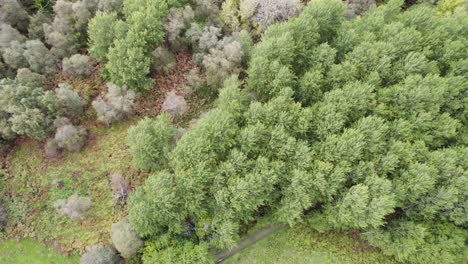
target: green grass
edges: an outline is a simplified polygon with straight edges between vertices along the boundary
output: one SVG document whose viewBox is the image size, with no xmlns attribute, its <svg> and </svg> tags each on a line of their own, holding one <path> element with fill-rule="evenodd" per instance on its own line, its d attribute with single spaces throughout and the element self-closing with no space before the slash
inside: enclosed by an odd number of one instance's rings
<svg viewBox="0 0 468 264">
<path fill-rule="evenodd" d="M 368 246 L 365 242 L 350 238 L 346 233 L 329 233 L 321 234 L 303 227 L 295 227 L 293 228 L 286 228 L 279 231 L 258 242 L 250 247 L 234 255 L 222 263 L 229 264 L 302 264 L 308 263 L 327 264 L 355 263 L 356 264 L 389 264 L 397 262 L 385 256 L 380 252 L 375 249 Z"/>
<path fill-rule="evenodd" d="M 79 263 L 79 258 L 75 255 L 67 257 L 60 254 L 59 252 L 55 251 L 48 247 L 41 244 L 41 243 L 29 240 L 23 240 L 19 242 L 10 240 L 8 241 L 0 242 L 0 263 L 17 264 L 75 264 Z"/>
<path fill-rule="evenodd" d="M 146 176 L 133 169 L 131 163 L 131 155 L 126 144 L 127 128 L 136 122 L 133 120 L 117 123 L 108 128 L 93 125 L 89 125 L 90 135 L 89 143 L 82 151 L 74 153 L 65 153 L 64 157 L 57 161 L 49 161 L 44 155 L 43 144 L 30 139 L 18 145 L 6 159 L 7 169 L 3 181 L 3 189 L 0 194 L 8 212 L 8 220 L 4 239 L 28 237 L 39 241 L 52 242 L 59 245 L 63 252 L 69 253 L 75 250 L 83 252 L 86 246 L 100 242 L 109 242 L 109 232 L 111 224 L 126 215 L 126 210 L 117 206 L 112 196 L 110 177 L 111 173 L 120 173 L 126 177 L 133 186 L 141 184 Z M 75 193 L 90 197 L 94 206 L 78 220 L 74 220 L 56 213 L 53 207 L 54 202 L 59 199 L 66 198 Z"/>
</svg>

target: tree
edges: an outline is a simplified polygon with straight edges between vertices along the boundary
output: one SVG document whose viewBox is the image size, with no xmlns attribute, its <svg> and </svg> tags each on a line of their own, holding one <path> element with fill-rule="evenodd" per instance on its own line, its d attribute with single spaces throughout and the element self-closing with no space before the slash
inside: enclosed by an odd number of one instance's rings
<svg viewBox="0 0 468 264">
<path fill-rule="evenodd" d="M 176 130 L 170 123 L 169 115 L 162 113 L 154 121 L 148 118 L 144 118 L 135 126 L 129 129 L 128 134 L 127 141 L 133 156 L 133 163 L 136 168 L 143 170 L 149 170 L 165 166 L 168 161 L 168 155 L 174 144 L 173 140 Z"/>
<path fill-rule="evenodd" d="M 107 62 L 107 55 L 110 47 L 112 47 L 114 40 L 122 38 L 126 32 L 118 33 L 117 30 L 120 26 L 127 27 L 126 23 L 117 19 L 117 14 L 113 12 L 103 12 L 105 13 L 98 12 L 90 21 L 88 25 L 89 47 L 89 51 L 93 57 L 97 59 L 100 62 Z"/>
<path fill-rule="evenodd" d="M 178 197 L 181 195 L 176 184 L 174 183 L 173 176 L 169 172 L 163 171 L 155 175 L 152 175 L 146 180 L 144 185 L 137 188 L 130 196 L 128 202 L 129 221 L 140 236 L 144 236 L 161 233 L 166 230 L 173 232 L 180 232 L 182 229 L 182 225 L 185 218 L 184 209 Z M 154 190 L 158 190 L 156 193 Z"/>
</svg>

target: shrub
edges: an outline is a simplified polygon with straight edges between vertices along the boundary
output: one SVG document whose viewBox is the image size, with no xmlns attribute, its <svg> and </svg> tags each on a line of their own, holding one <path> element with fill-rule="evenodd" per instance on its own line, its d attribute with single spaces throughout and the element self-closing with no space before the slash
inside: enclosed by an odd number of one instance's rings
<svg viewBox="0 0 468 264">
<path fill-rule="evenodd" d="M 186 102 L 183 96 L 177 95 L 174 91 L 170 91 L 166 96 L 166 97 L 162 105 L 162 110 L 174 116 L 179 116 L 185 113 L 188 109 L 187 103 Z"/>
<path fill-rule="evenodd" d="M 99 96 L 92 104 L 97 113 L 98 120 L 108 126 L 114 121 L 120 120 L 132 114 L 133 110 L 134 101 L 136 96 L 135 92 L 126 90 L 125 86 L 121 88 L 113 84 L 107 83 L 108 91 L 103 97 Z"/>
<path fill-rule="evenodd" d="M 83 108 L 87 103 L 74 91 L 71 88 L 68 84 L 59 84 L 59 87 L 55 91 L 56 95 L 60 104 L 61 112 L 66 115 L 74 117 L 79 116 L 83 112 Z"/>
<path fill-rule="evenodd" d="M 26 135 L 40 139 L 45 138 L 51 127 L 57 113 L 59 105 L 57 99 L 53 93 L 49 91 L 44 91 L 41 87 L 23 84 L 16 80 L 4 79 L 0 81 L 0 111 L 7 113 L 6 121 L 13 132 L 19 135 Z"/>
<path fill-rule="evenodd" d="M 252 25 L 254 30 L 254 34 L 258 34 L 266 30 L 267 27 L 277 22 L 282 22 L 293 16 L 298 15 L 301 9 L 301 2 L 297 0 L 241 0 L 239 6 L 240 21 L 247 26 Z"/>
<path fill-rule="evenodd" d="M 120 253 L 124 258 L 129 258 L 137 254 L 140 249 L 141 249 L 143 245 L 143 241 L 139 237 L 127 219 L 125 219 L 113 224 L 112 223 L 111 232 L 111 236 L 112 242 L 115 247 Z"/>
<path fill-rule="evenodd" d="M 85 128 L 81 127 L 76 127 L 70 124 L 58 127 L 55 135 L 54 140 L 59 148 L 63 148 L 69 151 L 79 151 L 83 146 L 85 144 L 87 132 Z"/>
<path fill-rule="evenodd" d="M 370 6 L 375 4 L 375 0 L 346 0 L 346 14 L 347 16 L 352 18 L 360 15 L 367 11 L 370 7 Z"/>
<path fill-rule="evenodd" d="M 166 73 L 173 69 L 176 65 L 176 59 L 174 55 L 167 49 L 163 47 L 159 47 L 154 50 L 152 54 L 153 58 L 152 68 L 158 72 L 162 72 Z"/>
<path fill-rule="evenodd" d="M 71 55 L 76 53 L 79 45 L 73 35 L 59 32 L 60 31 L 55 31 L 49 26 L 44 25 L 44 31 L 46 43 L 52 46 L 50 52 L 54 57 L 60 59 Z"/>
<path fill-rule="evenodd" d="M 25 47 L 24 43 L 21 43 L 17 41 L 12 41 L 9 47 L 4 50 L 3 57 L 4 61 L 10 68 L 15 69 L 23 68 L 28 67 L 28 63 L 24 57 Z"/>
<path fill-rule="evenodd" d="M 212 48 L 208 55 L 204 56 L 203 61 L 203 65 L 206 71 L 207 80 L 207 84 L 212 87 L 220 87 L 225 79 L 232 74 L 239 73 L 239 67 L 241 63 L 243 54 L 241 43 L 237 41 L 228 42 L 224 41 L 217 45 L 223 48 L 218 49 Z"/>
<path fill-rule="evenodd" d="M 29 20 L 29 15 L 21 4 L 16 0 L 3 0 L 0 9 L 0 22 L 9 24 L 12 26 L 17 28 L 21 31 L 25 31 L 27 28 Z"/>
<path fill-rule="evenodd" d="M 201 90 L 205 87 L 206 87 L 206 81 L 203 76 L 202 77 L 200 71 L 198 68 L 195 68 L 191 69 L 186 78 L 187 80 L 186 86 L 184 88 L 185 93 L 189 95 L 193 93 L 195 93 Z"/>
<path fill-rule="evenodd" d="M 175 128 L 170 124 L 170 120 L 168 114 L 161 114 L 154 121 L 150 119 L 146 118 L 138 122 L 136 126 L 130 128 L 128 132 L 127 141 L 133 156 L 133 163 L 136 168 L 143 170 L 149 170 L 166 166 L 168 159 L 168 154 L 173 146 L 173 138 L 175 134 Z"/>
<path fill-rule="evenodd" d="M 98 1 L 98 5 L 97 7 L 99 11 L 108 12 L 115 12 L 117 13 L 121 11 L 122 9 L 123 4 L 123 0 L 100 0 Z"/>
<path fill-rule="evenodd" d="M 30 39 L 38 39 L 42 41 L 45 41 L 45 36 L 43 24 L 48 24 L 52 21 L 48 14 L 41 9 L 42 10 L 38 10 L 35 14 L 30 17 L 30 21 L 28 29 L 28 35 Z"/>
<path fill-rule="evenodd" d="M 37 86 L 41 87 L 45 85 L 46 79 L 43 75 L 38 74 L 31 71 L 27 68 L 22 68 L 17 70 L 16 80 L 19 84 L 27 86 Z"/>
<path fill-rule="evenodd" d="M 24 42 L 26 38 L 19 32 L 8 24 L 4 23 L 0 23 L 0 53 L 4 52 L 6 48 L 8 48 L 13 41 L 17 41 L 21 43 L 23 43 Z"/>
<path fill-rule="evenodd" d="M 81 256 L 80 260 L 80 264 L 119 264 L 124 262 L 118 255 L 116 251 L 112 246 L 108 245 L 97 244 L 87 248 L 86 253 Z"/>
<path fill-rule="evenodd" d="M 178 50 L 183 46 L 184 42 L 181 38 L 185 30 L 189 28 L 190 24 L 194 17 L 194 12 L 190 6 L 186 6 L 183 8 L 172 8 L 169 12 L 169 14 L 164 25 L 165 30 L 167 35 L 167 39 L 171 45 L 172 50 Z"/>
<path fill-rule="evenodd" d="M 71 217 L 72 219 L 76 219 L 78 218 L 87 211 L 91 208 L 92 204 L 90 198 L 86 197 L 79 196 L 75 194 L 66 199 L 62 199 L 58 200 L 54 203 L 54 206 L 58 213 L 64 215 Z"/>
<path fill-rule="evenodd" d="M 62 62 L 63 71 L 66 75 L 82 79 L 87 77 L 91 75 L 93 70 L 93 66 L 92 65 L 89 57 L 85 55 L 77 54 L 74 55 L 68 58 L 64 58 Z"/>
<path fill-rule="evenodd" d="M 29 68 L 33 71 L 42 74 L 47 74 L 51 73 L 55 71 L 55 67 L 53 58 L 49 51 L 45 46 L 40 40 L 30 40 L 25 42 L 25 47 L 24 56 L 29 65 Z"/>
</svg>

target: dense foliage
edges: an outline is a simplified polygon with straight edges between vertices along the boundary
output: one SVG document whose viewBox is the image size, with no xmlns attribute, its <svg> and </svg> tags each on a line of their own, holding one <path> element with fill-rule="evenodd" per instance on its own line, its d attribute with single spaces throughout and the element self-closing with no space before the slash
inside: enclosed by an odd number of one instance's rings
<svg viewBox="0 0 468 264">
<path fill-rule="evenodd" d="M 233 246 L 243 225 L 266 213 L 292 225 L 303 222 L 319 230 L 357 230 L 371 243 L 399 260 L 415 263 L 460 263 L 465 257 L 463 251 L 466 237 L 468 184 L 466 160 L 467 106 L 466 35 L 468 22 L 465 10 L 459 8 L 452 13 L 437 17 L 436 9 L 427 5 L 417 5 L 402 12 L 403 0 L 393 0 L 366 13 L 359 19 L 346 21 L 342 1 L 317 0 L 308 5 L 300 16 L 268 28 L 261 41 L 252 50 L 245 90 L 235 78 L 229 79 L 221 91 L 215 108 L 204 115 L 169 154 L 169 169 L 151 175 L 142 186 L 129 196 L 129 218 L 138 234 L 148 237 L 165 237 L 172 241 L 182 241 L 221 248 Z M 183 243 L 154 242 L 166 245 L 148 251 L 152 258 L 176 257 Z M 198 41 L 209 46 L 218 39 L 216 29 L 211 28 Z M 254 92 L 258 101 L 250 103 L 249 91 Z"/>
</svg>

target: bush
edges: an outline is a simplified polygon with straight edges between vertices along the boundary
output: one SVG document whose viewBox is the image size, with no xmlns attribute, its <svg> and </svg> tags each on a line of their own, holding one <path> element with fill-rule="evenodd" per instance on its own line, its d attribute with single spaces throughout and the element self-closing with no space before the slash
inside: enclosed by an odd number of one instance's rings
<svg viewBox="0 0 468 264">
<path fill-rule="evenodd" d="M 183 8 L 174 8 L 170 9 L 169 14 L 164 25 L 165 30 L 167 35 L 167 39 L 171 46 L 172 50 L 178 51 L 184 44 L 184 42 L 181 37 L 185 30 L 189 28 L 190 24 L 194 17 L 194 12 L 190 6 L 186 6 Z"/>
<path fill-rule="evenodd" d="M 97 244 L 87 248 L 86 253 L 81 256 L 80 260 L 80 264 L 120 264 L 124 262 L 118 255 L 115 249 L 109 245 L 105 245 Z"/>
<path fill-rule="evenodd" d="M 55 135 L 54 140 L 59 148 L 63 148 L 69 151 L 79 151 L 83 146 L 85 144 L 87 133 L 86 129 L 82 127 L 76 127 L 70 124 L 69 124 L 58 127 Z"/>
<path fill-rule="evenodd" d="M 24 32 L 27 28 L 29 20 L 29 15 L 21 4 L 16 0 L 3 0 L 0 9 L 0 22 L 9 24 L 14 27 L 15 27 L 19 30 Z"/>
<path fill-rule="evenodd" d="M 99 0 L 98 3 L 98 7 L 97 7 L 99 11 L 108 12 L 115 12 L 117 13 L 121 11 L 122 9 L 123 4 L 123 0 Z"/>
<path fill-rule="evenodd" d="M 99 121 L 109 126 L 113 121 L 117 121 L 122 119 L 132 114 L 134 102 L 136 95 L 133 91 L 129 91 L 124 87 L 121 88 L 113 84 L 107 83 L 108 91 L 104 96 L 104 98 L 100 96 L 97 99 L 93 101 L 92 106 L 96 110 Z"/>
<path fill-rule="evenodd" d="M 9 47 L 13 41 L 17 41 L 21 43 L 23 43 L 24 42 L 26 38 L 19 32 L 8 24 L 4 23 L 0 23 L 0 53 L 4 53 L 5 49 Z"/>
<path fill-rule="evenodd" d="M 34 86 L 36 85 L 41 87 L 45 85 L 46 81 L 46 78 L 42 75 L 32 72 L 27 68 L 20 68 L 22 69 L 18 69 L 16 77 L 17 82 L 22 85 L 29 86 Z"/>
<path fill-rule="evenodd" d="M 224 80 L 228 78 L 232 74 L 239 73 L 242 60 L 243 53 L 241 43 L 238 41 L 226 42 L 228 41 L 224 41 L 217 45 L 221 48 L 214 48 L 210 49 L 209 54 L 203 57 L 203 65 L 206 71 L 207 80 L 207 84 L 212 87 L 216 87 L 217 88 L 221 86 Z"/>
<path fill-rule="evenodd" d="M 370 7 L 370 6 L 375 4 L 375 0 L 346 0 L 346 14 L 347 16 L 352 18 L 360 15 L 367 11 Z"/>
<path fill-rule="evenodd" d="M 82 214 L 83 214 L 91 208 L 92 204 L 90 198 L 86 197 L 79 196 L 75 194 L 66 199 L 62 199 L 58 200 L 54 203 L 54 207 L 57 211 L 60 214 L 68 216 L 74 219 L 80 218 Z"/>
<path fill-rule="evenodd" d="M 4 79 L 0 81 L 0 111 L 6 113 L 6 122 L 14 133 L 20 135 L 27 135 L 35 138 L 42 139 L 46 137 L 47 133 L 51 131 L 53 120 L 55 119 L 59 106 L 58 100 L 52 92 L 48 91 L 44 91 L 41 87 L 29 85 L 16 80 Z"/>
<path fill-rule="evenodd" d="M 91 75 L 93 70 L 93 66 L 92 65 L 89 57 L 85 55 L 77 54 L 74 55 L 68 58 L 64 58 L 62 62 L 63 72 L 67 75 L 76 78 L 82 79 L 87 77 Z"/>
<path fill-rule="evenodd" d="M 150 170 L 167 165 L 168 155 L 173 146 L 173 138 L 175 134 L 175 128 L 171 125 L 169 117 L 167 114 L 160 114 L 154 121 L 147 118 L 142 119 L 136 126 L 130 128 L 128 132 L 127 141 L 133 156 L 133 163 L 135 167 L 141 170 Z"/>
<path fill-rule="evenodd" d="M 82 114 L 83 108 L 86 104 L 86 102 L 74 91 L 71 88 L 68 84 L 59 84 L 59 87 L 55 90 L 58 100 L 60 104 L 61 112 L 62 113 L 69 116 L 76 117 Z"/>
<path fill-rule="evenodd" d="M 17 41 L 12 41 L 9 47 L 4 50 L 3 57 L 4 61 L 10 68 L 15 69 L 24 68 L 28 67 L 28 63 L 24 57 L 25 47 L 24 43 L 21 43 Z"/>
<path fill-rule="evenodd" d="M 51 73 L 55 71 L 55 67 L 53 58 L 49 51 L 45 46 L 40 40 L 30 40 L 25 42 L 25 46 L 24 57 L 28 63 L 31 70 L 38 73 L 43 74 L 47 74 Z"/>
<path fill-rule="evenodd" d="M 115 247 L 120 253 L 124 258 L 129 258 L 137 254 L 139 250 L 143 247 L 143 241 L 139 237 L 130 224 L 127 219 L 125 219 L 113 224 L 112 223 L 111 232 L 111 236 L 112 242 Z"/>
<path fill-rule="evenodd" d="M 156 71 L 160 73 L 166 73 L 173 69 L 176 65 L 176 59 L 174 55 L 167 49 L 163 47 L 159 47 L 154 50 L 152 54 L 153 58 L 152 68 Z"/>
<path fill-rule="evenodd" d="M 164 101 L 162 105 L 162 110 L 172 115 L 173 116 L 179 116 L 185 113 L 188 109 L 187 103 L 186 102 L 183 96 L 178 95 L 173 91 L 169 91 L 171 92 L 168 92 Z"/>
<path fill-rule="evenodd" d="M 30 39 L 38 39 L 42 41 L 45 41 L 45 34 L 43 24 L 48 24 L 52 21 L 48 14 L 42 10 L 42 9 L 37 11 L 34 15 L 32 15 L 30 19 L 30 23 L 28 29 L 28 35 Z"/>
</svg>

